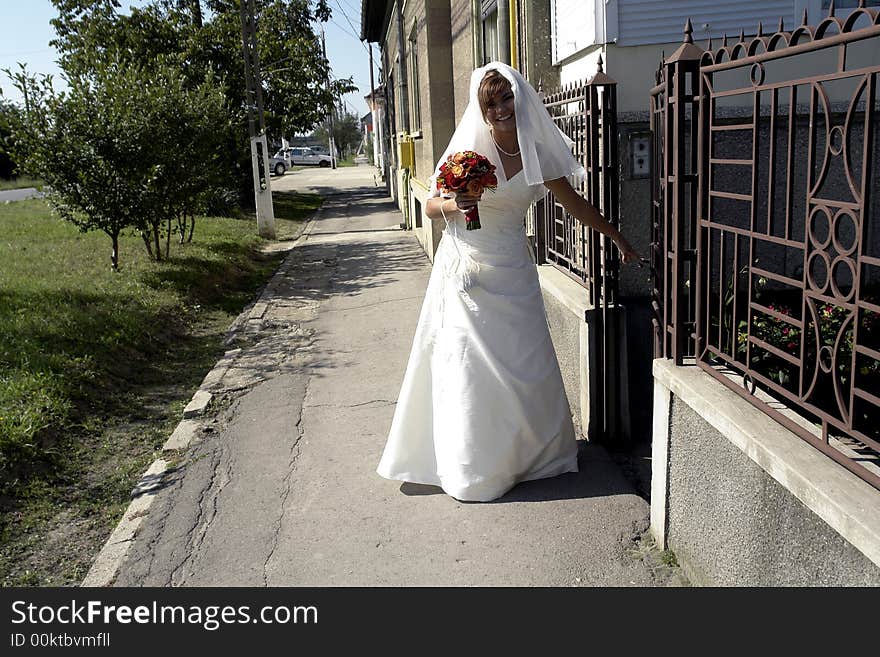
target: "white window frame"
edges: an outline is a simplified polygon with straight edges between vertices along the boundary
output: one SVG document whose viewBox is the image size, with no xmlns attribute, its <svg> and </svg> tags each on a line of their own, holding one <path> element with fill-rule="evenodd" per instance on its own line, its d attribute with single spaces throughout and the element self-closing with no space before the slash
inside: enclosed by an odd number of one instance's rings
<svg viewBox="0 0 880 657">
<path fill-rule="evenodd" d="M 556 13 L 558 0 L 549 0 L 550 8 L 551 48 L 551 56 L 554 66 L 562 63 L 595 46 L 607 43 L 610 34 L 613 34 L 614 43 L 616 42 L 618 29 L 617 10 L 617 0 L 608 0 L 610 7 L 606 7 L 606 0 L 583 0 L 577 4 L 584 5 L 592 2 L 594 7 L 594 22 L 592 40 L 588 39 L 584 44 L 575 44 L 575 49 L 570 52 L 565 52 L 564 56 L 559 56 Z M 608 29 L 608 19 L 612 21 L 612 30 Z"/>
<path fill-rule="evenodd" d="M 480 32 L 481 58 L 481 66 L 491 61 L 499 59 L 498 26 L 498 5 L 497 0 L 479 0 Z M 485 28 L 486 20 L 494 14 L 495 18 L 495 41 L 491 50 L 487 46 L 486 40 L 487 36 L 487 32 Z"/>
</svg>

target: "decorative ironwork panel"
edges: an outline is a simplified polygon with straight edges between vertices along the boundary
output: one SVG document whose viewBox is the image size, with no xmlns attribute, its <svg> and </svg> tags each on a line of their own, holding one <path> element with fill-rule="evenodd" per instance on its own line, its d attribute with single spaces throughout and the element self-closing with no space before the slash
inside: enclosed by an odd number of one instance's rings
<svg viewBox="0 0 880 657">
<path fill-rule="evenodd" d="M 618 226 L 619 208 L 619 185 L 616 116 L 616 83 L 603 73 L 601 59 L 598 73 L 590 81 L 571 84 L 545 95 L 544 103 L 554 122 L 574 143 L 573 154 L 584 166 L 587 175 L 576 184 L 577 191 L 613 224 Z M 609 240 L 596 231 L 588 229 L 566 212 L 551 193 L 539 204 L 536 225 L 540 261 L 553 264 L 586 287 L 590 302 L 595 306 L 614 304 L 617 297 L 619 263 L 616 249 Z"/>
<path fill-rule="evenodd" d="M 880 74 L 880 19 L 876 10 L 859 8 L 844 21 L 831 16 L 815 27 L 806 25 L 765 36 L 760 28 L 757 37 L 706 51 L 700 62 L 699 173 L 699 232 L 697 364 L 865 480 L 880 488 L 880 225 L 880 135 L 877 85 Z"/>
<path fill-rule="evenodd" d="M 622 384 L 619 336 L 620 315 L 616 307 L 619 275 L 619 257 L 613 242 L 597 231 L 587 228 L 567 212 L 550 192 L 536 207 L 536 235 L 538 261 L 552 264 L 576 280 L 586 288 L 588 299 L 594 310 L 591 314 L 591 357 L 597 365 L 591 372 L 591 421 L 593 437 L 619 437 L 622 425 L 620 388 Z M 617 133 L 616 82 L 604 73 L 600 57 L 597 74 L 588 81 L 570 85 L 546 95 L 544 103 L 556 125 L 574 142 L 573 153 L 584 168 L 585 176 L 576 183 L 576 190 L 614 226 L 619 224 L 619 178 Z"/>
</svg>

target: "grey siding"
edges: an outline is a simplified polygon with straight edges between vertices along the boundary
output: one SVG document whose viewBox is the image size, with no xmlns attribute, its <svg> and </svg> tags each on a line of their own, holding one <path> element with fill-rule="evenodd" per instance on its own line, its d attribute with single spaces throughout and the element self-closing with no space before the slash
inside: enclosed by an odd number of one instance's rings
<svg viewBox="0 0 880 657">
<path fill-rule="evenodd" d="M 619 45 L 637 45 L 658 43 L 681 42 L 683 34 L 683 27 L 687 18 L 691 19 L 694 29 L 693 36 L 695 41 L 705 41 L 711 33 L 714 39 L 725 33 L 738 36 L 742 29 L 747 35 L 755 34 L 759 22 L 763 22 L 765 33 L 775 32 L 780 18 L 784 18 L 787 30 L 794 26 L 794 0 L 739 0 L 735 2 L 714 2 L 678 0 L 618 0 Z M 708 29 L 703 26 L 708 23 Z"/>
</svg>

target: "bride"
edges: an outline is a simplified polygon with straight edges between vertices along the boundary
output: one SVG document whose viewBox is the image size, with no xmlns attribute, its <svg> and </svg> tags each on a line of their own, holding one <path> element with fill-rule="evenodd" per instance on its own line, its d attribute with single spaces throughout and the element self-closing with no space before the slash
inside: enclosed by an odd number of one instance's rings
<svg viewBox="0 0 880 657">
<path fill-rule="evenodd" d="M 624 263 L 639 261 L 628 241 L 572 188 L 566 177 L 584 175 L 584 169 L 571 154 L 571 141 L 557 129 L 535 91 L 515 69 L 496 61 L 472 72 L 469 105 L 433 175 L 450 154 L 470 149 L 486 157 L 497 167 L 498 187 L 481 196 L 465 194 L 440 196 L 433 183 L 434 196 L 427 201 L 424 213 L 432 219 L 445 221 L 445 232 L 438 248 L 388 439 L 377 472 L 388 479 L 439 486 L 452 497 L 465 501 L 487 501 L 498 498 L 518 483 L 578 471 L 575 433 L 554 348 L 549 334 L 538 275 L 528 248 L 523 219 L 527 208 L 549 189 L 568 212 L 584 224 L 609 236 L 617 245 Z M 480 230 L 465 230 L 465 213 L 479 202 Z"/>
</svg>

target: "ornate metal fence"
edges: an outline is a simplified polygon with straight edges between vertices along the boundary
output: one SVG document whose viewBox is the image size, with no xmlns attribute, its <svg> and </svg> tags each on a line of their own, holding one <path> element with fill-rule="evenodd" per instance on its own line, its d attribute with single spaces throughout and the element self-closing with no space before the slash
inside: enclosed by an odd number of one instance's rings
<svg viewBox="0 0 880 657">
<path fill-rule="evenodd" d="M 619 193 L 616 106 L 616 82 L 606 75 L 600 57 L 596 76 L 588 81 L 571 84 L 546 94 L 544 102 L 556 125 L 574 141 L 574 154 L 586 169 L 586 177 L 579 184 L 578 191 L 612 223 L 617 227 L 619 219 Z M 619 260 L 612 242 L 595 231 L 586 228 L 567 213 L 551 193 L 547 195 L 537 214 L 536 229 L 539 261 L 553 264 L 587 288 L 590 303 L 597 307 L 612 305 L 617 299 Z"/>
<path fill-rule="evenodd" d="M 589 303 L 595 309 L 590 313 L 592 366 L 591 400 L 593 436 L 618 437 L 622 434 L 620 395 L 622 381 L 620 373 L 619 314 L 616 307 L 619 275 L 619 257 L 612 242 L 596 231 L 585 227 L 565 210 L 551 193 L 535 206 L 537 262 L 552 264 L 585 287 Z M 575 155 L 585 168 L 586 176 L 575 188 L 615 226 L 619 224 L 619 193 L 617 133 L 616 82 L 606 75 L 600 57 L 596 75 L 587 82 L 574 83 L 545 95 L 544 103 L 557 126 L 573 140 Z"/>
<path fill-rule="evenodd" d="M 652 243 L 650 256 L 654 282 L 652 305 L 656 355 L 673 359 L 678 366 L 684 358 L 694 356 L 695 306 L 692 283 L 696 272 L 697 136 L 692 124 L 700 112 L 699 96 L 694 93 L 702 50 L 694 45 L 688 31 L 684 44 L 662 64 L 657 73 L 657 85 L 651 91 L 650 119 L 653 138 L 652 195 Z"/>
<path fill-rule="evenodd" d="M 862 5 L 843 20 L 831 14 L 815 28 L 805 23 L 788 33 L 783 26 L 767 37 L 759 26 L 756 37 L 702 50 L 691 42 L 689 22 L 684 45 L 661 66 L 658 86 L 651 92 L 657 154 L 654 183 L 656 354 L 679 362 L 692 352 L 699 366 L 848 469 L 880 489 L 880 180 L 880 108 L 876 89 L 880 72 L 880 12 Z M 692 253 L 696 253 L 696 269 L 690 267 Z"/>
</svg>

